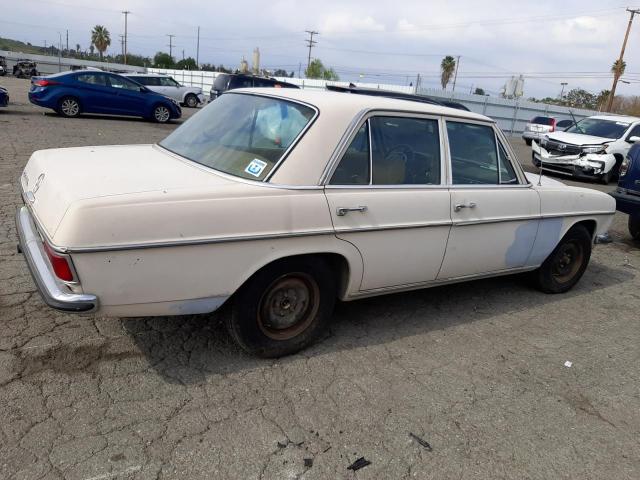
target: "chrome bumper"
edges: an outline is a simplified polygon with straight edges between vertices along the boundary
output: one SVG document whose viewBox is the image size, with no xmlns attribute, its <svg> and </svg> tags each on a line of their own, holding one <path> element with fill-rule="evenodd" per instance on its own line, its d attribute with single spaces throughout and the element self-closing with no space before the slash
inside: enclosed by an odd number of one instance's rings
<svg viewBox="0 0 640 480">
<path fill-rule="evenodd" d="M 41 239 L 37 232 L 29 211 L 27 207 L 23 206 L 17 211 L 16 222 L 20 248 L 25 258 L 31 274 L 42 297 L 46 304 L 55 309 L 71 313 L 88 313 L 96 310 L 98 306 L 98 299 L 95 295 L 74 293 L 69 291 L 67 286 L 57 280 L 46 257 Z"/>
</svg>

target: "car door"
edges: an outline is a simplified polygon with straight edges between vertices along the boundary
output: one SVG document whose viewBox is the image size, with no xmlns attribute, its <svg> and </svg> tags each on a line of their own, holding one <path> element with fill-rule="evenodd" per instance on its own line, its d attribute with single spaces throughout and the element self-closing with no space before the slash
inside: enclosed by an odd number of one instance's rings
<svg viewBox="0 0 640 480">
<path fill-rule="evenodd" d="M 110 108 L 113 97 L 107 84 L 106 74 L 98 72 L 84 73 L 76 75 L 78 94 L 83 111 L 87 113 L 110 113 Z"/>
<path fill-rule="evenodd" d="M 446 119 L 446 130 L 450 167 L 451 217 L 453 221 L 444 259 L 438 278 L 442 280 L 519 268 L 526 265 L 536 236 L 540 217 L 540 204 L 539 195 L 526 180 L 519 169 L 514 167 L 513 161 L 493 125 L 480 122 Z"/>
<path fill-rule="evenodd" d="M 180 86 L 173 78 L 169 77 L 158 77 L 160 88 L 161 86 L 161 93 L 166 96 L 170 97 L 180 103 L 182 102 L 182 94 Z"/>
<path fill-rule="evenodd" d="M 443 181 L 445 177 L 441 123 L 437 117 L 396 113 L 377 113 L 371 115 L 359 126 L 330 176 L 325 191 L 331 213 L 336 236 L 355 245 L 362 255 L 364 270 L 360 290 L 365 291 L 415 285 L 435 280 L 441 265 L 451 224 L 449 191 Z"/>
<path fill-rule="evenodd" d="M 108 81 L 111 91 L 114 96 L 114 100 L 111 113 L 126 115 L 134 115 L 143 116 L 145 113 L 145 94 L 141 90 L 141 85 L 122 76 L 118 75 L 108 75 Z"/>
</svg>

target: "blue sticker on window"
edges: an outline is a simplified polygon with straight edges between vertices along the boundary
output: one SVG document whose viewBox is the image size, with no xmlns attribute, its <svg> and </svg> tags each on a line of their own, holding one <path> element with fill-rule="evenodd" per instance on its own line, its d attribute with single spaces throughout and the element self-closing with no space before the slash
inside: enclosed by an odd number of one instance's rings
<svg viewBox="0 0 640 480">
<path fill-rule="evenodd" d="M 267 163 L 257 159 L 253 159 L 250 163 L 245 169 L 245 172 L 256 177 L 259 177 L 264 169 L 267 165 Z"/>
</svg>

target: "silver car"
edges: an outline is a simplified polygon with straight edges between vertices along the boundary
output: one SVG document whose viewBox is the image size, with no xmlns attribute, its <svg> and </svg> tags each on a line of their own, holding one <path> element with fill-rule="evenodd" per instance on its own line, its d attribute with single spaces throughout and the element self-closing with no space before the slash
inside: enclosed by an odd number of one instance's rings
<svg viewBox="0 0 640 480">
<path fill-rule="evenodd" d="M 575 124 L 572 120 L 559 120 L 555 117 L 541 116 L 535 116 L 530 122 L 526 124 L 522 137 L 525 141 L 526 144 L 530 146 L 533 140 L 537 141 L 545 135 L 552 132 L 559 131 L 563 131 Z"/>
<path fill-rule="evenodd" d="M 194 108 L 201 104 L 205 103 L 205 97 L 200 87 L 190 87 L 184 86 L 169 76 L 160 74 L 147 73 L 149 74 L 127 74 L 126 76 L 155 92 L 159 93 L 175 100 L 184 106 Z"/>
</svg>

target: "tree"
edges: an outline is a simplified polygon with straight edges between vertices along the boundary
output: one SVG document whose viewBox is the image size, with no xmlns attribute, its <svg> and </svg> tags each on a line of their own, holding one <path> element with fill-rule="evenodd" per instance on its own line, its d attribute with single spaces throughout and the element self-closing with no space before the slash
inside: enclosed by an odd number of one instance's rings
<svg viewBox="0 0 640 480">
<path fill-rule="evenodd" d="M 479 95 L 486 95 L 484 89 L 478 87 L 474 89 L 474 94 Z"/>
<path fill-rule="evenodd" d="M 617 79 L 618 79 L 623 75 L 626 68 L 626 62 L 620 60 L 616 60 L 613 64 L 611 68 L 611 71 Z"/>
<path fill-rule="evenodd" d="M 446 89 L 447 85 L 450 81 L 455 71 L 456 67 L 456 62 L 453 56 L 445 56 L 442 61 L 440 66 L 441 68 L 441 84 L 443 89 Z"/>
<path fill-rule="evenodd" d="M 305 72 L 305 77 L 312 79 L 320 79 L 336 81 L 339 80 L 339 77 L 335 71 L 331 68 L 326 68 L 323 64 L 320 59 L 314 59 L 309 65 Z"/>
<path fill-rule="evenodd" d="M 106 50 L 110 46 L 111 42 L 110 34 L 106 27 L 100 25 L 96 25 L 92 31 L 91 36 L 91 41 L 92 43 L 98 51 L 100 56 L 100 61 L 104 60 L 103 59 L 103 55 Z"/>
<path fill-rule="evenodd" d="M 609 96 L 611 92 L 607 89 L 603 89 L 597 96 L 597 106 L 598 110 L 600 110 L 604 108 L 608 100 Z"/>
<path fill-rule="evenodd" d="M 276 69 L 273 73 L 273 76 L 278 77 L 288 77 L 288 73 L 286 70 L 279 68 L 280 69 Z"/>
<path fill-rule="evenodd" d="M 95 48 L 93 44 L 93 43 L 91 43 L 89 48 L 90 52 L 90 53 L 93 57 Z"/>
<path fill-rule="evenodd" d="M 79 54 L 81 49 L 81 48 L 80 44 L 76 44 L 76 53 Z"/>
<path fill-rule="evenodd" d="M 177 69 L 184 70 L 197 70 L 198 68 L 197 64 L 195 59 L 191 57 L 188 57 L 184 59 L 179 61 L 175 64 L 175 68 Z"/>
<path fill-rule="evenodd" d="M 563 101 L 570 106 L 575 107 L 589 109 L 597 109 L 597 96 L 583 89 L 579 88 L 574 88 L 567 93 Z"/>
<path fill-rule="evenodd" d="M 153 61 L 154 67 L 159 68 L 174 68 L 174 60 L 172 56 L 165 52 L 157 52 L 154 57 Z"/>
</svg>

